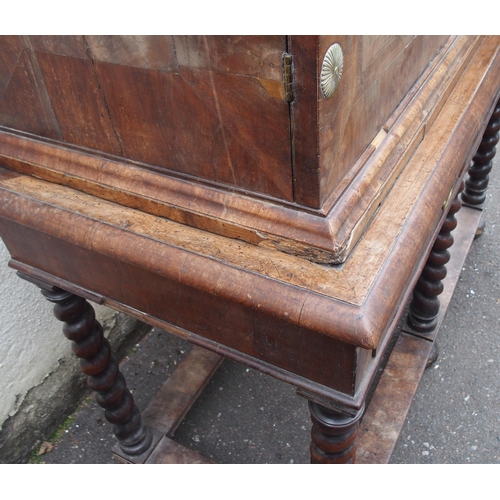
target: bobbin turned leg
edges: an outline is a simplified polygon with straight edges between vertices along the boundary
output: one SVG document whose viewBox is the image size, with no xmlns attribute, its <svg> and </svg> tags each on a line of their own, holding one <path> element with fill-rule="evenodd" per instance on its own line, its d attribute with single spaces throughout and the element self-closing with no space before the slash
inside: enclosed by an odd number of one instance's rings
<svg viewBox="0 0 500 500">
<path fill-rule="evenodd" d="M 311 463 L 326 464 L 333 464 L 354 463 L 356 450 L 359 423 L 364 411 L 364 407 L 360 409 L 355 416 L 348 416 L 312 402 L 309 402 L 309 407 L 313 424 L 311 434 L 311 444 L 310 448 L 311 458 Z"/>
<path fill-rule="evenodd" d="M 54 304 L 54 314 L 60 321 L 64 322 L 63 333 L 72 343 L 72 349 L 75 355 L 80 358 L 80 365 L 82 372 L 88 375 L 88 384 L 90 388 L 97 392 L 97 401 L 100 406 L 105 409 L 105 418 L 114 425 L 114 433 L 123 452 L 132 456 L 138 455 L 145 452 L 152 445 L 152 433 L 143 423 L 140 411 L 135 405 L 131 394 L 112 354 L 109 342 L 103 335 L 102 327 L 95 317 L 94 309 L 85 299 L 51 285 L 42 283 L 38 279 L 35 283 L 40 287 L 45 298 Z M 32 279 L 19 273 L 21 277 L 33 281 Z"/>
<path fill-rule="evenodd" d="M 489 174 L 492 168 L 492 161 L 496 153 L 496 146 L 500 137 L 500 100 L 499 100 L 485 130 L 481 143 L 469 169 L 464 191 L 462 195 L 463 202 L 472 206 L 478 206 L 483 204 L 486 199 L 486 192 L 489 180 Z"/>
<path fill-rule="evenodd" d="M 450 253 L 448 250 L 453 244 L 454 240 L 451 232 L 457 227 L 457 221 L 455 215 L 461 207 L 461 203 L 457 196 L 452 203 L 449 209 L 448 214 L 437 237 L 423 270 L 414 290 L 407 320 L 410 327 L 417 332 L 424 333 L 430 332 L 435 329 L 438 319 L 440 304 L 438 296 L 443 292 L 444 287 L 442 281 L 446 276 L 447 272 L 446 265 L 450 259 Z"/>
<path fill-rule="evenodd" d="M 481 208 L 486 199 L 486 192 L 489 181 L 489 174 L 492 168 L 493 160 L 496 153 L 496 146 L 500 137 L 500 100 L 499 100 L 485 130 L 483 137 L 476 154 L 469 169 L 464 191 L 462 194 L 462 201 L 469 206 Z M 485 225 L 483 216 L 476 230 L 476 239 L 483 233 Z"/>
</svg>

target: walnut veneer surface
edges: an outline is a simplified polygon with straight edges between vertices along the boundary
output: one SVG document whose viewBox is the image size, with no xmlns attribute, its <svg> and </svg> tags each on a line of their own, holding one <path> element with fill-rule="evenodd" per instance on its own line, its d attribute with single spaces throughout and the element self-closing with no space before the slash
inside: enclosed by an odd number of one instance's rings
<svg viewBox="0 0 500 500">
<path fill-rule="evenodd" d="M 471 36 L 409 37 L 328 36 L 222 37 L 0 37 L 0 232 L 12 256 L 11 266 L 61 288 L 107 304 L 189 339 L 194 343 L 243 362 L 296 385 L 308 399 L 353 414 L 361 409 L 391 334 L 480 141 L 500 90 L 499 37 Z M 335 42 L 344 50 L 344 70 L 338 90 L 330 100 L 323 97 L 318 84 L 324 52 Z M 283 86 L 282 53 L 293 55 L 293 99 L 287 102 Z"/>
<path fill-rule="evenodd" d="M 0 39 L 0 125 L 47 139 L 43 146 L 16 142 L 4 151 L 5 163 L 22 159 L 32 172 L 56 182 L 77 184 L 79 188 L 114 200 L 120 191 L 122 203 L 190 225 L 327 263 L 344 261 L 410 154 L 431 124 L 444 100 L 485 38 L 476 36 L 361 36 L 167 37 L 48 36 L 12 37 Z M 330 100 L 323 97 L 318 83 L 324 53 L 333 42 L 342 45 L 344 53 L 343 76 L 338 90 Z M 282 57 L 286 50 L 292 56 L 293 100 L 284 99 Z M 70 156 L 59 145 L 88 148 Z"/>
</svg>

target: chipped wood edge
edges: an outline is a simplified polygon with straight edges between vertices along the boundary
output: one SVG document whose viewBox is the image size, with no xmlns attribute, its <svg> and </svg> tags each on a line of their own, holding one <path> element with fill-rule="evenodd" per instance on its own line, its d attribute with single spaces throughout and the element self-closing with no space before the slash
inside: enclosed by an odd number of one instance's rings
<svg viewBox="0 0 500 500">
<path fill-rule="evenodd" d="M 302 257 L 314 262 L 332 264 L 344 262 L 365 229 L 378 206 L 388 193 L 409 157 L 424 137 L 426 132 L 484 37 L 458 37 L 429 75 L 425 74 L 419 89 L 411 100 L 396 111 L 360 159 L 360 164 L 352 170 L 358 172 L 348 185 L 356 189 L 346 191 L 347 185 L 340 186 L 344 193 L 328 212 L 309 210 L 305 207 L 282 204 L 278 200 L 252 198 L 244 193 L 231 193 L 212 186 L 192 182 L 188 179 L 160 174 L 148 166 L 115 159 L 98 157 L 88 151 L 71 150 L 56 143 L 18 134 L 10 129 L 0 128 L 0 162 L 10 169 L 74 188 L 96 196 L 213 233 Z M 498 37 L 486 37 L 490 46 L 499 45 Z M 401 141 L 407 146 L 403 148 L 398 145 Z"/>
</svg>

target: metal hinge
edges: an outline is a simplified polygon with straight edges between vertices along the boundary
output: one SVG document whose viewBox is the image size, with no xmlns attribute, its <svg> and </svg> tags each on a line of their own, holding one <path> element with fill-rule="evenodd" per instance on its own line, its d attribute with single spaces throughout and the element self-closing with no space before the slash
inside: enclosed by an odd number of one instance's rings
<svg viewBox="0 0 500 500">
<path fill-rule="evenodd" d="M 284 97 L 286 101 L 291 102 L 293 99 L 293 59 L 291 54 L 285 53 L 284 52 L 282 62 L 283 60 L 283 71 L 284 93 Z"/>
</svg>

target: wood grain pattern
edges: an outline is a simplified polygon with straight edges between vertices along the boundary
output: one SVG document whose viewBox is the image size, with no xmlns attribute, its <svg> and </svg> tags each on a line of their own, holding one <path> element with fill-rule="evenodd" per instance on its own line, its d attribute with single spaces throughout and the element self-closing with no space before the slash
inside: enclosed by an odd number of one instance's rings
<svg viewBox="0 0 500 500">
<path fill-rule="evenodd" d="M 42 77 L 38 63 L 34 54 L 31 50 L 25 50 L 20 53 L 16 63 L 11 73 L 4 76 L 8 81 L 8 85 L 4 90 L 0 103 L 0 115 L 2 125 L 10 128 L 23 130 L 36 135 L 58 139 L 62 139 L 62 133 L 51 105 L 50 99 Z"/>
<path fill-rule="evenodd" d="M 318 97 L 318 88 L 316 78 L 318 73 L 317 50 L 317 36 L 289 36 L 288 47 L 294 58 L 294 100 L 291 105 L 291 128 L 293 163 L 293 172 L 295 199 L 297 203 L 318 209 L 320 196 L 319 185 L 317 181 L 318 169 L 317 156 L 319 152 L 318 141 L 316 134 L 318 127 L 318 117 L 316 112 L 310 112 L 315 109 Z"/>
<path fill-rule="evenodd" d="M 71 151 L 18 136 L 4 130 L 0 132 L 1 142 L 0 157 L 3 165 L 17 171 L 34 175 L 59 184 L 68 185 L 85 192 L 185 224 L 219 234 L 266 246 L 280 249 L 286 252 L 311 256 L 311 260 L 325 260 L 318 246 L 332 246 L 329 228 L 323 218 L 307 213 L 299 213 L 295 210 L 262 200 L 257 200 L 218 190 L 207 189 L 199 184 L 157 174 L 133 164 L 120 162 Z"/>
<path fill-rule="evenodd" d="M 171 253 L 167 247 L 158 255 L 159 249 L 145 241 L 139 246 L 123 239 L 119 241 L 108 235 L 108 247 L 113 253 L 128 246 L 132 251 L 142 253 L 146 259 L 142 263 L 122 262 L 118 256 L 110 257 L 100 253 L 105 240 L 97 244 L 94 251 L 64 241 L 2 219 L 0 225 L 2 236 L 14 258 L 68 281 L 90 290 L 96 289 L 95 280 L 99 281 L 99 291 L 106 299 L 129 307 L 132 313 L 138 311 L 188 332 L 194 341 L 196 337 L 209 340 L 254 359 L 260 365 L 267 364 L 287 372 L 289 380 L 301 376 L 307 388 L 311 383 L 352 395 L 354 388 L 354 368 L 356 361 L 356 348 L 331 337 L 301 326 L 288 310 L 295 313 L 298 305 L 294 294 L 283 295 L 283 290 L 273 288 L 272 283 L 268 283 L 265 290 L 258 290 L 264 285 L 250 275 L 220 273 L 221 269 L 185 254 Z M 160 272 L 162 262 L 171 266 L 176 275 L 169 277 Z M 273 313 L 263 299 L 272 294 L 276 309 Z M 205 280 L 204 290 L 198 289 L 196 281 Z M 29 252 L 23 245 L 25 240 L 31 241 Z M 75 268 L 85 270 L 73 278 Z M 45 256 L 43 266 L 37 263 Z M 102 234 L 94 243 L 106 236 Z M 92 240 L 91 234 L 87 233 L 86 237 Z M 159 261 L 155 254 L 163 257 Z M 350 374 L 340 377 L 340 373 Z"/>
<path fill-rule="evenodd" d="M 23 49 L 19 37 L 11 35 L 12 36 L 4 36 L 0 49 L 0 102 L 6 89 L 7 88 L 18 59 Z"/>
<path fill-rule="evenodd" d="M 248 300 L 242 284 L 254 276 L 269 276 L 275 284 L 292 284 L 303 289 L 297 296 L 296 311 L 290 310 L 288 320 L 312 329 L 350 341 L 361 347 L 375 348 L 385 330 L 388 317 L 364 317 L 352 322 L 352 318 L 357 316 L 360 306 L 371 309 L 369 292 L 376 284 L 387 292 L 386 310 L 395 310 L 413 270 L 405 263 L 418 261 L 422 246 L 429 245 L 434 232 L 443 216 L 441 207 L 449 192 L 449 187 L 464 169 L 464 159 L 472 147 L 486 113 L 493 105 L 491 101 L 499 74 L 493 73 L 492 79 L 483 79 L 479 88 L 472 87 L 474 99 L 469 105 L 471 86 L 468 79 L 462 79 L 433 125 L 434 133 L 427 134 L 404 169 L 390 195 L 382 205 L 377 216 L 346 264 L 340 268 L 326 267 L 307 262 L 299 258 L 257 248 L 251 245 L 183 227 L 178 228 L 181 236 L 171 242 L 200 255 L 199 268 L 204 270 L 203 259 L 217 257 L 213 262 L 230 263 L 245 272 L 238 278 L 231 279 L 229 270 L 223 286 L 227 286 L 227 297 L 241 296 L 242 302 L 254 307 L 259 303 L 265 308 L 265 301 L 255 304 L 254 299 Z M 148 234 L 149 246 L 161 248 L 162 241 L 168 241 L 176 231 L 158 229 L 173 223 L 100 201 L 92 204 L 101 207 L 99 214 L 95 208 L 87 208 L 86 195 L 53 185 L 51 191 L 59 191 L 58 200 L 71 203 L 60 215 L 48 204 L 43 210 L 52 213 L 46 219 L 47 230 L 61 235 L 67 225 L 57 221 L 57 217 L 75 216 L 77 211 L 83 215 L 88 210 L 96 210 L 91 218 L 114 217 L 112 228 L 102 224 L 93 237 L 92 248 L 97 249 L 98 235 L 103 234 L 102 245 L 103 251 L 110 252 L 110 238 L 104 236 L 105 231 L 116 231 L 117 238 L 127 238 L 132 242 L 135 231 L 140 233 L 152 226 L 154 239 Z M 485 51 L 480 59 L 471 64 L 470 81 L 476 81 L 479 67 L 484 67 L 492 56 Z M 36 187 L 37 180 L 20 178 L 7 181 L 24 183 L 25 190 L 30 184 L 42 199 L 47 188 Z M 330 298 L 340 302 L 335 308 L 345 309 L 345 315 L 337 313 L 333 322 Z M 449 131 L 446 142 L 433 140 L 442 134 L 435 131 Z M 278 310 L 275 297 L 269 301 L 269 312 Z M 123 258 L 130 259 L 130 255 L 117 243 Z M 220 275 L 222 269 L 211 264 L 216 277 Z M 173 263 L 172 270 L 166 271 L 168 275 L 178 276 Z M 201 286 L 205 278 L 201 275 L 194 280 Z M 427 227 L 422 227 L 420 219 L 427 221 Z M 129 220 L 119 220 L 125 212 Z M 131 227 L 133 232 L 124 231 L 122 227 Z M 135 260 L 144 253 L 138 250 Z M 440 179 L 430 184 L 428 179 Z M 136 216 L 140 222 L 133 224 Z M 400 262 L 399 251 L 404 256 Z M 391 265 L 386 261 L 391 255 Z M 20 188 L 12 187 L 13 193 Z M 193 264 L 198 259 L 189 259 Z M 200 236 L 188 236 L 192 233 Z"/>
<path fill-rule="evenodd" d="M 125 208 L 116 204 L 56 185 L 45 183 L 30 177 L 17 175 L 0 169 L 1 186 L 12 193 L 20 192 L 33 200 L 40 200 L 38 211 L 50 225 L 47 230 L 56 234 L 60 231 L 65 231 L 63 221 L 65 217 L 80 216 L 78 224 L 83 227 L 81 219 L 85 219 L 90 231 L 96 231 L 101 224 L 105 224 L 110 229 L 115 228 L 118 235 L 125 232 L 140 235 L 152 245 L 156 242 L 182 248 L 205 256 L 216 262 L 227 262 L 244 269 L 296 286 L 308 288 L 313 278 L 315 284 L 314 291 L 331 296 L 339 296 L 351 302 L 355 301 L 355 297 L 351 293 L 351 285 L 346 281 L 343 273 L 293 256 L 259 247 L 240 241 L 222 237 L 135 210 Z M 9 210 L 13 218 L 16 209 L 12 206 Z M 54 199 L 62 210 L 54 209 Z M 81 244 L 85 244 L 87 236 L 83 234 Z M 9 202 L 6 194 L 5 203 Z M 72 229 L 67 228 L 70 234 Z"/>
<path fill-rule="evenodd" d="M 122 148 L 109 114 L 105 97 L 100 86 L 92 61 L 88 59 L 71 58 L 47 53 L 38 53 L 37 60 L 42 72 L 47 91 L 65 141 L 69 143 L 88 147 L 118 155 L 122 154 Z"/>
<path fill-rule="evenodd" d="M 424 371 L 426 362 L 431 351 L 432 343 L 422 339 L 406 334 L 401 334 L 388 362 L 381 379 L 360 426 L 359 435 L 359 443 L 356 458 L 356 463 L 363 464 L 388 463 L 393 450 L 402 428 L 412 400 Z"/>
<path fill-rule="evenodd" d="M 288 102 L 284 100 L 280 58 L 285 49 L 285 38 L 281 36 L 242 37 L 98 36 L 25 36 L 20 37 L 0 37 L 0 53 L 4 63 L 0 80 L 0 124 L 13 129 L 64 142 L 71 146 L 78 146 L 140 162 L 167 174 L 182 173 L 214 183 L 293 202 Z"/>
<path fill-rule="evenodd" d="M 462 76 L 472 56 L 476 53 L 480 41 L 477 36 L 470 39 L 462 38 L 453 42 L 444 53 L 437 64 L 422 75 L 423 85 L 417 84 L 418 92 L 412 92 L 412 100 L 404 100 L 389 119 L 355 167 L 348 174 L 330 196 L 329 203 L 334 203 L 328 215 L 337 246 L 337 261 L 342 262 L 365 229 L 370 218 L 374 213 L 408 160 L 424 137 L 427 130 L 431 128 L 434 120 L 446 99 L 455 87 L 458 78 Z M 494 43 L 491 48 L 498 50 L 498 44 Z"/>
<path fill-rule="evenodd" d="M 23 46 L 37 52 L 43 52 L 51 54 L 78 58 L 83 59 L 87 59 L 88 55 L 86 52 L 87 45 L 85 41 L 85 37 L 81 35 L 32 35 L 20 37 L 22 40 Z"/>
<path fill-rule="evenodd" d="M 314 208 L 322 207 L 334 189 L 336 189 L 366 148 L 377 134 L 403 98 L 425 69 L 429 62 L 443 47 L 449 37 L 404 37 L 394 36 L 382 38 L 377 46 L 370 37 L 324 36 L 309 41 L 311 46 L 306 54 L 298 53 L 296 59 L 299 67 L 307 61 L 315 61 L 316 67 L 309 64 L 306 72 L 316 71 L 314 80 L 308 82 L 308 100 L 296 101 L 293 106 L 300 124 L 293 126 L 309 130 L 315 125 L 317 133 L 315 147 L 310 147 L 308 151 L 316 151 L 320 156 L 309 156 L 309 161 L 298 157 L 294 164 L 294 174 L 299 181 L 295 187 L 300 190 L 308 189 L 308 198 L 302 198 L 299 191 L 296 200 Z M 340 43 L 344 53 L 344 66 L 343 75 L 339 89 L 331 99 L 324 99 L 317 89 L 322 59 L 332 43 Z M 304 113 L 308 117 L 317 116 L 317 122 L 308 124 L 300 117 L 307 105 L 313 107 L 315 112 Z M 300 187 L 299 183 L 315 187 Z"/>
<path fill-rule="evenodd" d="M 209 241 L 213 241 L 217 252 L 234 241 L 223 239 L 217 244 L 217 236 L 201 232 L 202 241 L 196 242 L 186 255 L 187 231 L 199 231 L 180 226 L 181 236 L 176 244 L 171 230 L 161 231 L 162 225 L 172 223 L 102 201 L 87 202 L 87 195 L 46 183 L 7 172 L 2 195 L 4 215 L 23 224 L 40 228 L 40 220 L 44 220 L 44 231 L 57 237 L 59 256 L 74 253 L 60 242 L 68 240 L 78 244 L 83 259 L 77 267 L 90 269 L 79 284 L 91 289 L 93 269 L 112 269 L 112 275 L 121 276 L 120 282 L 107 290 L 106 295 L 194 332 L 208 336 L 224 345 L 235 346 L 250 355 L 286 369 L 292 368 L 312 380 L 331 386 L 330 376 L 339 368 L 332 365 L 332 349 L 325 349 L 329 354 L 323 363 L 316 359 L 315 365 L 297 368 L 293 361 L 297 347 L 303 354 L 321 344 L 319 337 L 310 345 L 314 332 L 368 348 L 376 347 L 387 328 L 391 315 L 400 303 L 425 245 L 429 245 L 433 234 L 432 227 L 437 227 L 441 206 L 448 193 L 448 186 L 464 167 L 463 158 L 457 152 L 466 147 L 460 127 L 460 118 L 463 108 L 452 105 L 443 109 L 443 122 L 448 127 L 456 124 L 454 139 L 445 143 L 435 142 L 430 135 L 412 157 L 411 167 L 405 169 L 392 193 L 349 261 L 343 268 L 325 268 L 309 263 L 330 278 L 335 275 L 347 279 L 351 287 L 364 287 L 365 297 L 357 295 L 352 306 L 332 298 L 309 291 L 312 281 L 292 290 L 277 273 L 271 264 L 266 275 L 244 267 L 256 261 L 254 251 L 267 252 L 243 243 L 248 253 L 237 267 L 225 265 L 225 257 L 215 261 L 199 253 L 210 249 Z M 201 322 L 181 314 L 183 305 L 197 302 L 203 310 L 211 312 Z M 10 251 L 30 264 L 37 257 L 23 253 L 22 240 L 18 239 Z M 143 292 L 157 281 L 156 289 L 166 291 L 175 283 L 179 283 L 165 296 L 150 297 Z M 304 260 L 267 251 L 271 260 L 285 258 L 289 264 L 304 265 Z M 65 265 L 57 264 L 59 275 L 68 278 L 79 255 Z M 232 331 L 206 331 L 206 324 L 219 324 L 222 316 Z M 41 251 L 49 244 L 51 252 L 44 250 L 44 255 L 54 253 L 53 244 L 39 235 L 37 248 Z M 355 384 L 352 380 L 334 387 L 352 395 Z M 469 116 L 485 111 L 482 107 L 491 101 L 491 97 L 479 106 L 467 106 Z M 173 304 L 174 313 L 166 317 L 162 307 L 165 302 Z M 93 256 L 94 265 L 87 264 L 90 254 L 83 252 L 84 248 L 108 258 Z M 113 224 L 98 222 L 104 213 L 115 219 Z M 259 330 L 248 336 L 248 324 L 259 325 Z M 386 294 L 367 294 L 375 285 Z M 428 185 L 427 179 L 433 175 L 442 181 Z M 226 301 L 235 302 L 239 305 L 228 312 Z M 152 227 L 146 239 L 136 233 Z M 17 201 L 15 192 L 24 192 L 23 203 Z M 342 350 L 338 343 L 335 349 L 339 361 Z M 170 286 L 166 289 L 161 277 L 169 279 Z M 282 346 L 278 351 L 269 350 L 270 345 Z M 139 274 L 132 269 L 148 270 L 148 274 Z M 130 294 L 133 289 L 140 290 L 143 295 Z M 233 327 L 242 333 L 235 339 Z M 58 196 L 49 195 L 48 191 L 58 191 Z M 53 207 L 55 198 L 62 208 Z M 30 199 L 31 208 L 22 207 Z M 276 324 L 286 325 L 286 333 Z M 166 256 L 159 263 L 157 255 Z M 201 295 L 193 295 L 194 290 L 200 290 Z M 440 127 L 439 117 L 433 126 Z M 38 215 L 29 222 L 33 212 Z M 281 344 L 286 334 L 287 344 Z M 356 359 L 351 352 L 351 364 Z M 123 263 L 116 269 L 116 261 Z M 381 308 L 388 314 L 380 315 Z M 15 238 L 21 238 L 19 229 Z M 463 125 L 470 127 L 468 119 Z M 46 201 L 34 201 L 46 197 Z M 421 220 L 429 223 L 423 226 Z"/>
<path fill-rule="evenodd" d="M 187 67 L 218 72 L 227 72 L 241 75 L 246 74 L 250 76 L 272 81 L 281 81 L 282 76 L 281 67 L 281 53 L 276 51 L 275 46 L 285 50 L 285 41 L 283 36 L 278 35 L 268 36 L 240 36 L 236 35 L 224 36 L 215 36 L 209 37 L 196 35 L 194 36 L 174 36 L 177 60 L 180 67 Z"/>
<path fill-rule="evenodd" d="M 309 211 L 292 203 L 280 204 L 218 189 L 208 189 L 206 184 L 173 177 L 159 166 L 144 165 L 70 148 L 4 130 L 0 135 L 0 159 L 7 169 L 0 169 L 0 231 L 15 261 L 75 287 L 100 294 L 105 302 L 167 326 L 197 343 L 285 379 L 313 395 L 310 399 L 322 405 L 321 398 L 332 399 L 353 410 L 360 409 L 396 319 L 416 280 L 445 215 L 441 207 L 452 189 L 453 196 L 491 115 L 500 86 L 499 44 L 496 37 L 463 38 L 451 43 L 439 63 L 424 75 L 425 82 L 402 105 L 401 114 L 391 117 L 373 145 L 374 154 L 363 159 L 374 168 L 360 174 L 377 215 L 369 223 L 359 227 L 359 238 L 343 265 L 332 266 L 311 262 L 305 248 L 322 239 L 331 254 L 333 212 Z M 226 106 L 217 101 L 218 89 L 228 88 L 232 73 L 215 70 L 234 56 L 223 51 L 220 59 L 200 57 L 182 73 L 117 64 L 118 70 L 129 83 L 141 74 L 141 88 L 153 80 L 155 89 L 167 78 L 194 78 L 186 85 L 194 85 L 220 122 L 226 123 L 226 111 L 236 109 L 236 93 L 228 97 Z M 104 76 L 113 63 L 95 60 L 91 63 L 104 97 L 115 81 Z M 125 87 L 102 100 L 110 117 L 129 99 Z M 250 86 L 261 85 L 257 98 L 274 99 L 271 85 L 262 85 L 258 78 L 270 79 L 267 68 L 261 75 L 244 77 Z M 226 132 L 237 130 L 239 135 L 254 134 L 251 117 L 246 124 L 232 124 L 228 118 Z M 113 135 L 118 138 L 135 123 L 111 117 Z M 68 75 L 76 67 L 91 69 L 86 58 L 57 56 L 68 60 Z M 377 57 L 377 50 L 366 59 L 364 71 L 372 71 Z M 211 42 L 206 38 L 192 39 L 197 51 Z M 148 95 L 142 102 L 152 115 L 155 99 Z M 41 62 L 56 56 L 46 49 L 38 53 Z M 225 151 L 230 151 L 228 137 L 220 130 Z M 126 141 L 135 150 L 147 154 L 132 139 Z M 37 71 L 48 72 L 52 69 L 42 62 Z M 389 52 L 399 53 L 398 44 L 388 46 Z M 386 142 L 391 146 L 383 153 L 377 148 Z M 48 82 L 46 92 L 54 92 L 55 84 Z M 273 137 L 276 130 L 270 121 L 269 132 Z M 181 129 L 177 141 L 186 140 Z M 293 237 L 284 233 L 292 227 Z M 301 84 L 307 89 L 307 77 Z"/>
<path fill-rule="evenodd" d="M 146 69 L 166 71 L 174 70 L 177 66 L 175 42 L 171 36 L 137 36 L 115 35 L 111 36 L 107 35 L 85 35 L 84 41 L 92 59 L 96 61 L 106 62 L 114 64 Z"/>
<path fill-rule="evenodd" d="M 470 82 L 477 78 L 472 71 L 480 71 L 494 80 L 498 65 L 498 37 L 460 37 L 450 41 L 441 58 L 425 72 L 420 83 L 407 96 L 329 199 L 328 204 L 333 204 L 326 214 L 323 210 L 306 212 L 296 205 L 280 205 L 271 200 L 260 200 L 170 176 L 168 169 L 154 171 L 141 165 L 70 150 L 0 131 L 0 158 L 4 166 L 58 183 L 68 185 L 91 194 L 201 229 L 327 264 L 341 262 L 345 260 L 408 160 L 433 124 L 435 118 L 465 72 Z M 208 63 L 206 53 L 195 60 L 193 47 L 184 60 L 200 67 L 182 67 L 179 74 L 96 61 L 94 67 L 102 88 L 112 89 L 102 101 L 112 117 L 113 129 L 108 135 L 91 132 L 113 142 L 113 134 L 129 156 L 141 157 L 144 161 L 160 163 L 168 154 L 174 158 L 178 169 L 227 182 L 267 186 L 284 198 L 292 198 L 291 185 L 280 178 L 281 173 L 271 168 L 271 159 L 260 171 L 254 158 L 263 157 L 277 139 L 279 120 L 266 119 L 267 127 L 260 127 L 249 119 L 243 125 L 236 120 L 239 110 L 253 116 L 250 110 L 256 103 L 248 100 L 248 107 L 239 106 L 238 93 L 245 88 L 234 89 L 234 99 L 227 93 L 224 105 L 214 102 L 212 83 L 227 89 L 233 74 L 205 70 Z M 205 129 L 215 128 L 219 111 L 228 128 L 218 131 L 216 145 L 207 138 L 198 140 L 201 151 L 208 147 L 214 147 L 211 161 L 192 162 L 194 152 L 189 148 L 171 149 L 171 144 L 189 140 L 190 131 L 202 122 Z M 187 107 L 201 101 L 205 103 L 193 119 L 168 118 L 170 113 L 157 105 L 163 87 L 172 89 L 177 87 Z M 307 132 L 315 126 L 305 121 L 306 126 L 292 129 L 296 153 L 306 158 L 313 145 Z M 309 74 L 311 67 L 302 68 L 297 62 L 297 102 L 292 105 L 292 114 L 299 113 L 292 123 L 300 123 L 300 100 L 309 98 L 306 90 L 311 83 L 298 77 Z M 261 151 L 230 138 L 259 136 L 265 146 Z M 463 84 L 453 98 L 458 106 L 466 107 L 467 98 L 458 94 L 472 91 Z M 132 87 L 136 92 L 151 87 L 151 95 L 139 100 L 127 95 Z M 222 56 L 213 63 L 217 69 L 235 58 Z M 253 89 L 262 80 L 261 76 L 244 79 Z M 291 38 L 292 43 L 314 46 L 313 40 Z M 150 123 L 139 120 L 144 108 L 154 118 Z M 300 182 L 304 189 L 312 187 L 305 176 Z M 122 76 L 117 82 L 112 78 L 116 73 Z M 373 65 L 368 57 L 366 72 Z M 477 59 L 473 69 L 467 63 Z M 81 64 L 88 64 L 82 59 L 74 59 Z M 130 114 L 120 112 L 127 106 Z M 203 39 L 197 39 L 197 45 L 203 45 Z M 263 70 L 267 79 L 272 75 Z M 54 57 L 45 53 L 41 57 Z"/>
</svg>

